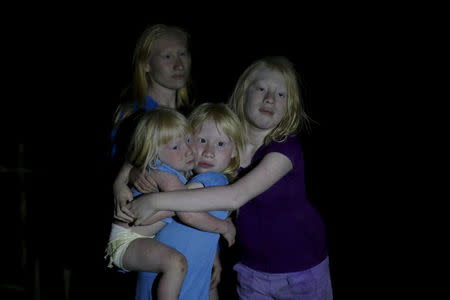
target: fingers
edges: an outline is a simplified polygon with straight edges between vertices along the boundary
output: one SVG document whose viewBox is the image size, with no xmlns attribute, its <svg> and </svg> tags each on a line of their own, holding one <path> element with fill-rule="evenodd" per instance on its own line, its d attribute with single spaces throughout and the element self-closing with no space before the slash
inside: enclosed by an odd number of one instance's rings
<svg viewBox="0 0 450 300">
<path fill-rule="evenodd" d="M 136 216 L 133 212 L 132 213 L 126 205 L 124 205 L 120 207 L 122 213 L 126 215 L 131 218 L 135 219 L 136 217 Z"/>
<path fill-rule="evenodd" d="M 146 172 L 137 178 L 137 179 L 134 184 L 135 188 L 142 193 L 148 193 L 153 191 L 157 191 L 157 185 L 151 176 L 150 173 Z"/>
<path fill-rule="evenodd" d="M 143 219 L 139 218 L 137 218 L 136 220 L 135 218 L 133 225 L 135 226 L 139 226 L 143 224 Z"/>
<path fill-rule="evenodd" d="M 229 229 L 228 233 L 224 235 L 224 236 L 228 243 L 228 247 L 231 247 L 235 242 L 236 229 L 231 219 L 227 217 L 226 222 L 229 223 Z"/>
<path fill-rule="evenodd" d="M 211 283 L 210 288 L 213 289 L 217 287 L 220 281 L 221 277 L 220 275 L 221 271 L 222 270 L 216 270 L 215 272 L 214 270 L 211 279 Z"/>
<path fill-rule="evenodd" d="M 219 282 L 216 279 L 212 278 L 211 283 L 210 289 L 215 289 L 217 286 Z"/>
<path fill-rule="evenodd" d="M 114 217 L 114 218 L 119 220 L 123 222 L 129 223 L 134 221 L 134 218 L 126 214 L 119 210 L 120 211 L 115 212 Z"/>
<path fill-rule="evenodd" d="M 224 234 L 223 237 L 227 241 L 228 247 L 231 247 L 235 242 L 235 235 L 231 234 Z"/>
<path fill-rule="evenodd" d="M 152 191 L 153 191 L 153 189 L 151 185 L 147 182 L 143 180 L 142 181 L 138 181 L 135 183 L 135 187 L 139 192 L 144 193 L 148 193 Z"/>
<path fill-rule="evenodd" d="M 142 193 L 146 193 L 146 191 L 145 186 L 140 182 L 142 181 L 136 181 L 134 184 L 134 186 L 138 191 Z"/>
<path fill-rule="evenodd" d="M 130 211 L 125 203 L 116 201 L 115 211 L 114 214 L 114 218 L 115 218 L 121 221 L 129 223 L 134 221 L 136 218 L 136 217 L 133 212 Z"/>
<path fill-rule="evenodd" d="M 212 289 L 216 288 L 218 284 L 220 281 L 220 271 L 218 272 L 219 271 L 214 271 L 212 276 L 211 279 L 211 283 L 210 288 Z"/>
<path fill-rule="evenodd" d="M 145 185 L 146 192 L 148 193 L 153 191 L 157 191 L 158 189 L 158 187 L 155 181 L 151 175 L 150 173 L 146 172 L 143 177 L 144 178 L 143 183 L 143 185 Z"/>
</svg>

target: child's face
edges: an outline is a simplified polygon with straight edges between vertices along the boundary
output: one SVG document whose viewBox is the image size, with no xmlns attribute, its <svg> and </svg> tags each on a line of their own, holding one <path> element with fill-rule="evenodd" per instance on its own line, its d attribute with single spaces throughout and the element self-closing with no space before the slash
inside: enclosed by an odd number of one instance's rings
<svg viewBox="0 0 450 300">
<path fill-rule="evenodd" d="M 270 130 L 276 127 L 280 122 L 285 114 L 287 105 L 287 85 L 285 79 L 279 71 L 266 68 L 260 68 L 253 73 L 253 79 L 247 89 L 246 94 L 246 99 L 244 104 L 245 114 L 249 123 L 256 128 L 266 130 Z"/>
<path fill-rule="evenodd" d="M 176 170 L 182 172 L 188 171 L 193 169 L 195 162 L 195 155 L 187 138 L 185 137 L 175 137 L 168 143 L 159 147 L 158 152 L 159 159 L 164 163 L 169 165 Z"/>
<path fill-rule="evenodd" d="M 179 89 L 185 86 L 190 73 L 191 59 L 190 55 L 186 46 L 185 41 L 174 35 L 170 35 L 155 41 L 153 48 L 154 52 L 150 59 L 149 63 L 146 66 L 146 72 L 148 72 L 154 83 L 169 89 Z"/>
<path fill-rule="evenodd" d="M 235 146 L 232 140 L 219 129 L 214 121 L 208 120 L 202 124 L 200 131 L 195 134 L 193 140 L 193 144 L 196 154 L 196 165 L 194 169 L 197 173 L 202 173 L 210 171 L 221 172 L 228 167 L 230 161 L 236 154 Z"/>
</svg>

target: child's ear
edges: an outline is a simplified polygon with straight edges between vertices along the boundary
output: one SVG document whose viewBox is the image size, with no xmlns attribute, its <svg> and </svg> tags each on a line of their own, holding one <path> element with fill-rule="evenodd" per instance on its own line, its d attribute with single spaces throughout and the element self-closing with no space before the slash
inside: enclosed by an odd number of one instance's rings
<svg viewBox="0 0 450 300">
<path fill-rule="evenodd" d="M 148 63 L 147 62 L 144 66 L 144 70 L 147 74 L 150 70 L 150 64 Z"/>
<path fill-rule="evenodd" d="M 231 156 L 231 158 L 235 158 L 237 155 L 237 151 L 235 147 L 234 146 Z"/>
</svg>

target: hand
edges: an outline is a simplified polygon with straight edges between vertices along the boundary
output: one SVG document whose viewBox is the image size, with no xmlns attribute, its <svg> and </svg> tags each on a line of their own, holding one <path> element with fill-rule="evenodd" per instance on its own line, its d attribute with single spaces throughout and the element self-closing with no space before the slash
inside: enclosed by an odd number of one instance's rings
<svg viewBox="0 0 450 300">
<path fill-rule="evenodd" d="M 228 229 L 225 233 L 222 234 L 222 235 L 226 240 L 228 242 L 228 246 L 231 247 L 235 242 L 236 229 L 233 223 L 232 222 L 231 218 L 227 218 L 225 221 L 229 224 Z"/>
<path fill-rule="evenodd" d="M 126 184 L 116 184 L 113 186 L 114 200 L 114 218 L 127 223 L 132 223 L 135 219 L 135 215 L 128 209 L 127 204 L 133 200 L 133 196 L 131 191 Z"/>
<path fill-rule="evenodd" d="M 143 199 L 143 197 L 148 195 L 142 195 L 138 197 L 133 201 L 128 203 L 127 207 L 132 214 L 136 217 L 134 222 L 133 225 L 136 226 L 143 225 L 148 218 L 154 215 L 158 211 L 151 207 L 151 202 L 146 200 L 148 199 Z"/>
<path fill-rule="evenodd" d="M 212 270 L 211 281 L 210 289 L 212 290 L 212 289 L 216 288 L 219 283 L 221 278 L 221 274 L 222 268 L 219 256 L 219 252 L 217 252 L 215 257 Z"/>
<path fill-rule="evenodd" d="M 131 183 L 136 189 L 142 193 L 146 193 L 158 191 L 158 186 L 154 179 L 152 177 L 150 173 L 146 171 L 142 172 L 143 171 L 138 168 L 134 167 L 130 170 L 129 179 L 129 183 Z"/>
</svg>

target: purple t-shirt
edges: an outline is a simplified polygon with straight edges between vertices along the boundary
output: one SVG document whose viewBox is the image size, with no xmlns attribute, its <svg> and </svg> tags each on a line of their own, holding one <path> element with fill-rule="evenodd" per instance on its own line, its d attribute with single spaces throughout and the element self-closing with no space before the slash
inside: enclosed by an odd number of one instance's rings
<svg viewBox="0 0 450 300">
<path fill-rule="evenodd" d="M 270 273 L 282 273 L 303 271 L 320 263 L 327 255 L 325 225 L 317 210 L 312 206 L 306 195 L 304 179 L 304 161 L 302 149 L 300 143 L 296 137 L 289 137 L 286 141 L 279 143 L 273 142 L 267 146 L 260 147 L 255 154 L 249 167 L 244 170 L 244 173 L 254 166 L 267 154 L 273 152 L 282 153 L 290 159 L 294 168 L 265 192 L 251 200 L 240 208 L 236 222 L 237 232 L 237 237 L 241 250 L 241 263 L 255 270 Z"/>
</svg>

